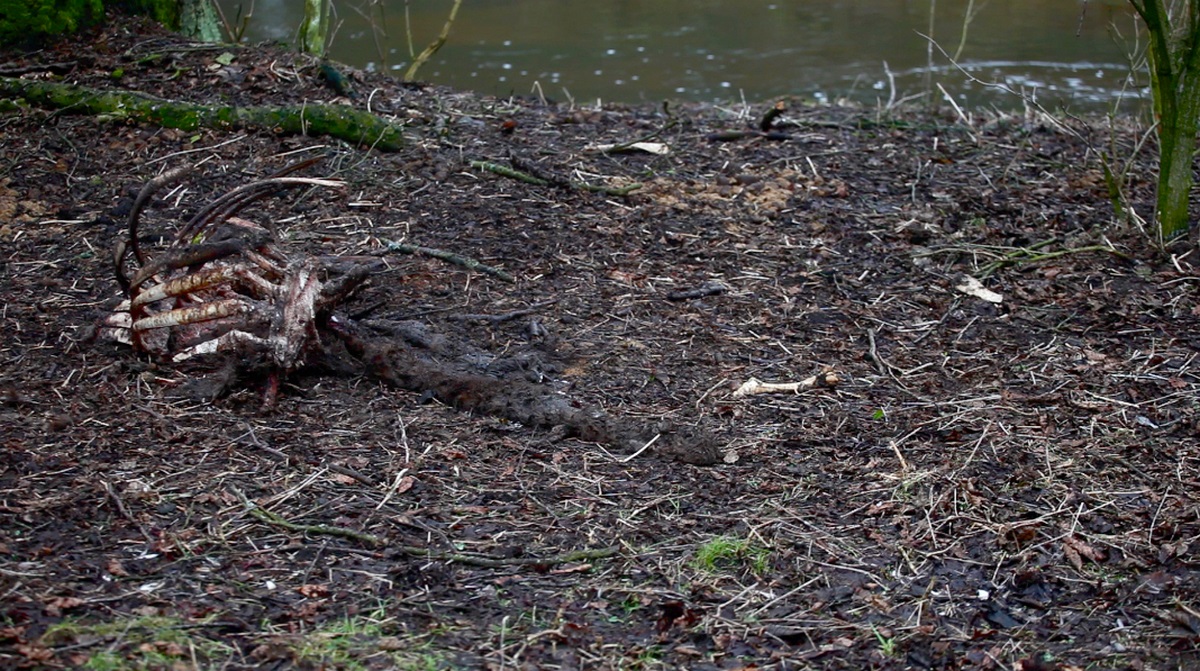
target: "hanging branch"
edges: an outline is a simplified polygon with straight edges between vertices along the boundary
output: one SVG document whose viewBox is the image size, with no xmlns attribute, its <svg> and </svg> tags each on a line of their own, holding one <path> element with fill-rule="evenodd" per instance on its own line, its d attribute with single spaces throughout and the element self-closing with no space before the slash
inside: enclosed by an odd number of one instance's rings
<svg viewBox="0 0 1200 671">
<path fill-rule="evenodd" d="M 448 38 L 452 25 L 455 20 L 458 11 L 462 3 L 462 0 L 456 0 L 438 38 L 424 49 L 414 60 L 405 73 L 402 81 L 406 82 L 412 82 L 415 78 L 417 71 L 444 45 Z"/>
</svg>

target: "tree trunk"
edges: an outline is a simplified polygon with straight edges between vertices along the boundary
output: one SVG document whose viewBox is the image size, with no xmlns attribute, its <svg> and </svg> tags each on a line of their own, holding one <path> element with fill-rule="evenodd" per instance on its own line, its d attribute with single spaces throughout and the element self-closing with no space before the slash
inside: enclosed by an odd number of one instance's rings
<svg viewBox="0 0 1200 671">
<path fill-rule="evenodd" d="M 1161 239 L 1165 242 L 1185 234 L 1190 229 L 1189 198 L 1194 179 L 1193 162 L 1197 132 L 1200 128 L 1200 0 L 1189 0 L 1174 7 L 1177 13 L 1173 16 L 1164 0 L 1130 0 L 1133 7 L 1145 23 L 1149 34 L 1148 58 L 1154 106 L 1159 125 L 1158 131 L 1160 154 L 1155 213 Z"/>
<path fill-rule="evenodd" d="M 325 42 L 328 26 L 327 0 L 304 0 L 305 14 L 300 30 L 299 39 L 301 52 L 323 57 L 325 53 Z"/>
<path fill-rule="evenodd" d="M 1200 70 L 1193 66 L 1179 73 L 1174 92 L 1176 102 L 1173 118 L 1162 117 L 1159 131 L 1160 151 L 1160 172 L 1157 185 L 1156 206 L 1160 235 L 1165 242 L 1188 232 L 1190 226 L 1189 201 L 1194 179 L 1193 160 L 1200 117 Z"/>
<path fill-rule="evenodd" d="M 224 41 L 220 22 L 213 6 L 214 0 L 157 0 L 164 1 L 178 2 L 179 30 L 185 36 L 205 42 L 218 43 Z"/>
</svg>

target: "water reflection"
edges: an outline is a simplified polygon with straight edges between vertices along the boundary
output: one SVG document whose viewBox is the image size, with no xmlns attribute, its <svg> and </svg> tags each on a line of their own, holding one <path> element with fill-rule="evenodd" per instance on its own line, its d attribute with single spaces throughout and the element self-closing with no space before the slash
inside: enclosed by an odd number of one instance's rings
<svg viewBox="0 0 1200 671">
<path fill-rule="evenodd" d="M 1126 48 L 1109 35 L 1113 27 L 1129 36 L 1135 27 L 1124 0 L 1059 1 L 1031 0 L 974 0 L 977 13 L 963 37 L 966 1 L 942 0 L 930 25 L 930 0 L 832 0 L 828 1 L 734 0 L 466 0 L 446 46 L 419 72 L 422 79 L 499 95 L 530 95 L 537 87 L 549 97 L 630 102 L 668 98 L 704 100 L 744 98 L 753 102 L 784 94 L 830 99 L 846 96 L 869 102 L 895 95 L 901 97 L 927 90 L 928 80 L 940 82 L 965 104 L 1020 107 L 1020 101 L 972 83 L 935 51 L 932 72 L 929 68 L 927 33 L 952 54 L 962 42 L 961 64 L 974 76 L 1032 90 L 1047 104 L 1067 102 L 1076 108 L 1106 106 L 1118 97 L 1143 94 L 1129 88 Z M 339 25 L 331 45 L 331 57 L 359 67 L 400 72 L 441 29 L 452 0 L 334 0 Z M 248 38 L 290 39 L 300 20 L 300 2 L 257 0 Z M 229 13 L 239 0 L 220 0 Z M 894 79 L 885 74 L 886 61 Z"/>
</svg>

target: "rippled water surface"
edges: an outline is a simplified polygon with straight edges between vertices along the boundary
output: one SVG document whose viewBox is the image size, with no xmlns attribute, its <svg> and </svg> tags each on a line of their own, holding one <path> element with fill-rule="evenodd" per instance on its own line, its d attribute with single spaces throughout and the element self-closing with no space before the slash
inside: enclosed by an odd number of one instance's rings
<svg viewBox="0 0 1200 671">
<path fill-rule="evenodd" d="M 973 21 L 965 22 L 968 0 L 832 0 L 828 1 L 740 0 L 464 0 L 445 47 L 419 72 L 420 79 L 501 95 L 538 95 L 561 99 L 637 102 L 664 99 L 759 101 L 780 95 L 799 95 L 826 101 L 846 96 L 868 103 L 938 91 L 938 83 L 966 106 L 1020 107 L 1020 100 L 972 82 L 935 49 L 930 60 L 928 34 L 950 54 L 961 50 L 957 61 L 975 77 L 1034 92 L 1045 105 L 1069 104 L 1076 109 L 1103 109 L 1117 100 L 1146 94 L 1129 80 L 1128 39 L 1136 30 L 1125 0 L 975 0 Z M 449 0 L 334 0 L 337 26 L 329 52 L 333 58 L 362 68 L 403 72 L 413 56 L 438 35 L 453 3 Z M 301 19 L 297 0 L 256 0 L 247 38 L 290 40 Z M 229 17 L 236 13 L 238 0 L 221 0 Z"/>
</svg>

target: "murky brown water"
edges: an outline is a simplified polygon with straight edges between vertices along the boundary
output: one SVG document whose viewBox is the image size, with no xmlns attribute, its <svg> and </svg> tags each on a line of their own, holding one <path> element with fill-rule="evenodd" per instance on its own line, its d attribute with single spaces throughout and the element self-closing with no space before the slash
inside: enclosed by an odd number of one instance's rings
<svg viewBox="0 0 1200 671">
<path fill-rule="evenodd" d="M 778 95 L 800 95 L 826 101 L 846 96 L 867 102 L 886 101 L 892 95 L 884 64 L 893 72 L 897 98 L 922 93 L 929 82 L 940 83 L 964 105 L 1020 107 L 1019 99 L 973 84 L 935 51 L 931 71 L 927 53 L 931 0 L 465 0 L 445 46 L 419 73 L 421 79 L 499 95 L 536 95 L 587 102 L 676 99 L 760 101 Z M 1111 106 L 1116 98 L 1144 95 L 1142 90 L 1129 88 L 1126 49 L 1110 36 L 1114 27 L 1127 36 L 1135 31 L 1126 0 L 975 0 L 976 17 L 969 24 L 959 62 L 977 77 L 1036 92 L 1043 104 L 1095 109 Z M 452 5 L 452 0 L 335 0 L 338 26 L 329 52 L 333 58 L 359 67 L 400 72 L 437 35 Z M 256 0 L 248 38 L 290 40 L 300 21 L 300 2 L 293 0 Z M 945 50 L 954 54 L 961 40 L 968 0 L 937 0 L 932 35 Z M 231 17 L 240 0 L 220 0 Z"/>
</svg>

